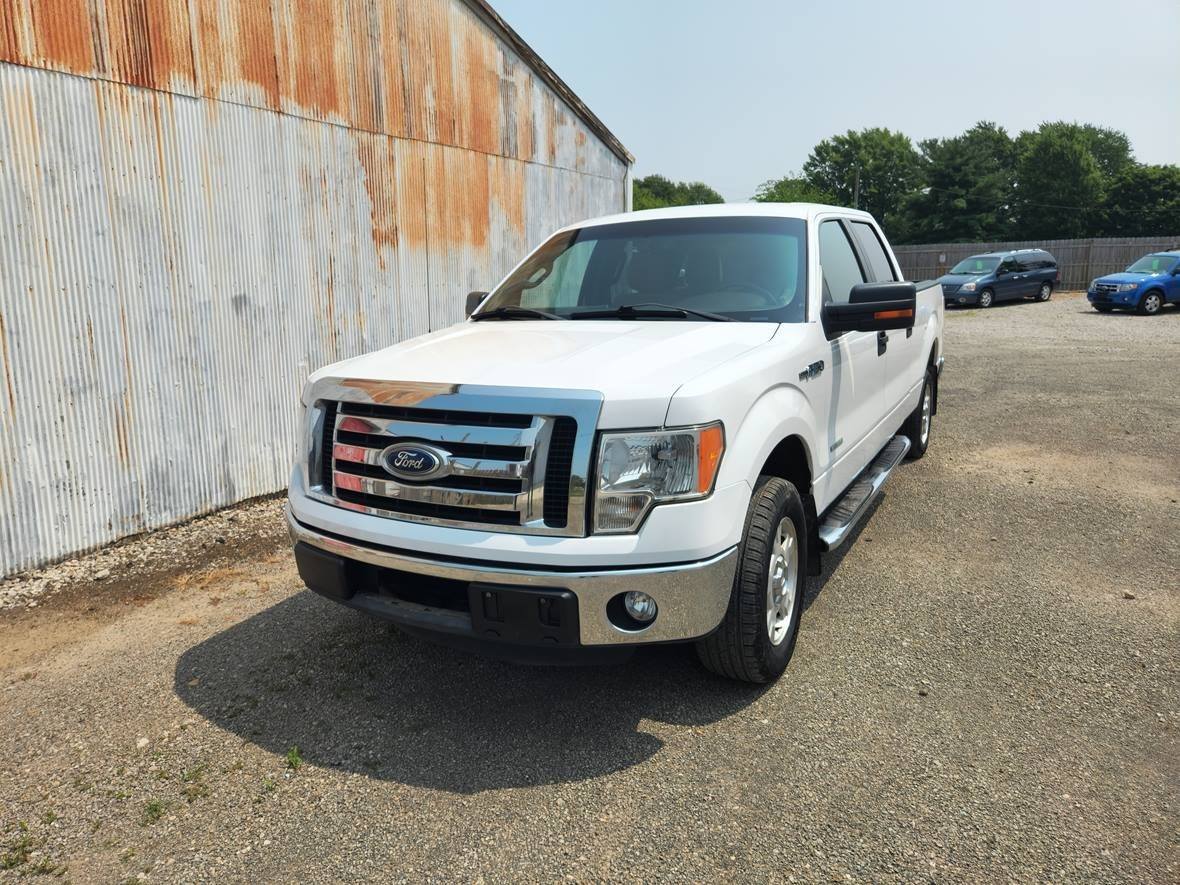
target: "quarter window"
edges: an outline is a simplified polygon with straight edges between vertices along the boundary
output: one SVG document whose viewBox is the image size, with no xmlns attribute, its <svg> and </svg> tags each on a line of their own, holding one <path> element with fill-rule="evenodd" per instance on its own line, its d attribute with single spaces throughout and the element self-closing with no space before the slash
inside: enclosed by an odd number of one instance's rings
<svg viewBox="0 0 1180 885">
<path fill-rule="evenodd" d="M 821 224 L 819 233 L 820 261 L 822 270 L 823 298 L 824 303 L 849 303 L 851 287 L 866 282 L 865 276 L 843 226 L 838 221 L 826 221 Z"/>
<path fill-rule="evenodd" d="M 866 257 L 875 282 L 895 281 L 897 278 L 879 237 L 871 225 L 864 222 L 852 222 L 851 227 L 862 254 Z"/>
</svg>

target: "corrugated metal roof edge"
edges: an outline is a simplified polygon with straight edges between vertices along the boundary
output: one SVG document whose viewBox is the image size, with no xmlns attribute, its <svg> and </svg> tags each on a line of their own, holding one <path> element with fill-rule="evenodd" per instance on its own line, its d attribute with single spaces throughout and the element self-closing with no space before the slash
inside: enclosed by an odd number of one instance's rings
<svg viewBox="0 0 1180 885">
<path fill-rule="evenodd" d="M 463 0 L 468 6 L 485 20 L 521 57 L 603 141 L 613 153 L 629 165 L 634 165 L 635 158 L 606 126 L 556 73 L 544 61 L 532 48 L 492 7 L 486 0 Z"/>
</svg>

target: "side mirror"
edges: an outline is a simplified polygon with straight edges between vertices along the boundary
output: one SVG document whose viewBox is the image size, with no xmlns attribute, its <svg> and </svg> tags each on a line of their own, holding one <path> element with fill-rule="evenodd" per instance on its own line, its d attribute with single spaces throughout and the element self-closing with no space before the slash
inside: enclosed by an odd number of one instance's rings
<svg viewBox="0 0 1180 885">
<path fill-rule="evenodd" d="M 881 282 L 860 284 L 852 287 L 848 303 L 828 303 L 822 307 L 821 317 L 827 336 L 833 338 L 850 331 L 880 331 L 913 327 L 916 315 L 916 285 L 911 282 Z"/>
<path fill-rule="evenodd" d="M 474 291 L 467 294 L 465 305 L 465 318 L 471 316 L 475 311 L 483 300 L 489 293 L 485 291 Z"/>
<path fill-rule="evenodd" d="M 1180 276 L 1180 263 L 1171 271 L 1171 275 L 1176 276 Z"/>
<path fill-rule="evenodd" d="M 1008 269 L 1001 266 L 1002 267 L 998 267 L 994 273 L 997 278 L 1007 275 L 1010 271 Z"/>
</svg>

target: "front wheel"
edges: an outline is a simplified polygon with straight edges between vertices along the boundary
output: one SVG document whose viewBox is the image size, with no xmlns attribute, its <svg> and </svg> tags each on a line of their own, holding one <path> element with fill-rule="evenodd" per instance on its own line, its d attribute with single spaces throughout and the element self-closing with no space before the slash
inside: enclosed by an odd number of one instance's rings
<svg viewBox="0 0 1180 885">
<path fill-rule="evenodd" d="M 1139 313 L 1145 315 L 1155 315 L 1159 313 L 1163 306 L 1163 300 L 1159 292 L 1153 291 L 1149 291 L 1142 296 L 1138 308 Z"/>
<path fill-rule="evenodd" d="M 1050 300 L 1053 289 L 1052 284 L 1045 282 L 1041 284 L 1035 299 L 1039 302 L 1046 302 Z"/>
<path fill-rule="evenodd" d="M 978 295 L 978 306 L 981 308 L 990 308 L 994 302 L 994 293 L 989 289 L 985 289 Z"/>
<path fill-rule="evenodd" d="M 719 675 L 746 682 L 768 684 L 783 673 L 792 655 L 798 632 L 807 579 L 808 523 L 801 495 L 792 483 L 777 477 L 761 477 L 752 497 L 747 514 L 736 573 L 726 614 L 717 630 L 697 642 L 698 655 L 706 668 Z"/>
</svg>

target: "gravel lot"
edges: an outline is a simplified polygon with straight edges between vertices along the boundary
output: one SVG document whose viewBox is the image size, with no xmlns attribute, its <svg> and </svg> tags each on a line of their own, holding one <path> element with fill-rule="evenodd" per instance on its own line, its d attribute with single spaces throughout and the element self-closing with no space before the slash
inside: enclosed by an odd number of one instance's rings
<svg viewBox="0 0 1180 885">
<path fill-rule="evenodd" d="M 103 554 L 7 585 L 9 607 L 0 620 L 0 879 L 50 871 L 76 881 L 599 879 L 1180 881 L 1180 309 L 1155 318 L 1096 314 L 1077 296 L 949 314 L 946 376 L 929 456 L 900 470 L 864 530 L 813 587 L 793 664 L 780 684 L 758 691 L 704 674 L 684 647 L 644 651 L 626 665 L 596 669 L 525 668 L 460 655 L 408 638 L 302 590 L 281 538 L 276 501 L 247 504 L 219 543 L 197 528 L 133 542 L 102 582 L 87 579 Z M 182 565 L 196 537 L 208 550 Z"/>
</svg>

